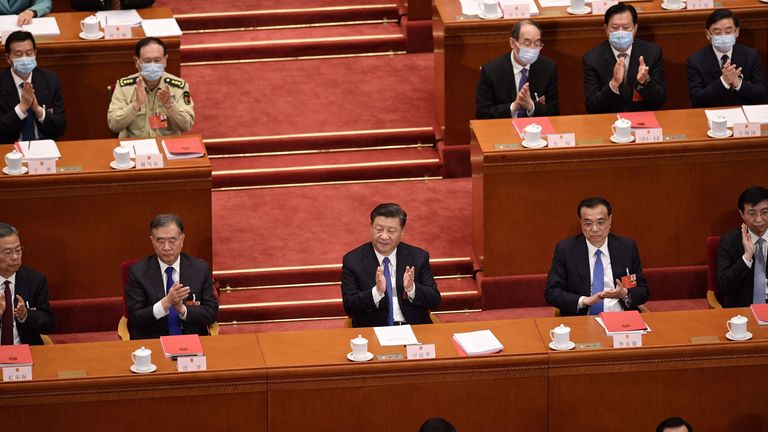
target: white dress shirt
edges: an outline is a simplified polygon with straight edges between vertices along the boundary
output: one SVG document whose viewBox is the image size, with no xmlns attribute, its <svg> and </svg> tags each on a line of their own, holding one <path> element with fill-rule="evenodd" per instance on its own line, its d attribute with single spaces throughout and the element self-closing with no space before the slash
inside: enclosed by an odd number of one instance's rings
<svg viewBox="0 0 768 432">
<path fill-rule="evenodd" d="M 766 258 L 768 257 L 768 230 L 760 237 L 756 235 L 750 230 L 749 232 L 751 241 L 757 247 L 756 242 L 757 244 L 758 239 L 763 237 L 764 241 L 762 247 L 763 257 Z M 751 269 L 754 261 L 754 255 L 752 260 L 747 261 L 742 254 L 742 258 L 747 266 L 747 267 Z M 767 282 L 766 291 L 766 295 L 768 295 L 768 284 Z"/>
<path fill-rule="evenodd" d="M 587 244 L 588 252 L 590 279 L 590 285 L 593 278 L 594 268 L 596 261 L 596 252 L 599 248 L 601 252 L 601 261 L 603 266 L 604 282 L 604 290 L 613 289 L 615 288 L 610 258 L 610 254 L 607 245 L 607 239 L 600 248 L 594 246 L 585 239 Z M 618 299 L 610 298 L 606 298 L 602 300 L 603 302 L 603 310 L 606 312 L 614 312 L 623 311 Z M 578 302 L 579 308 L 586 307 L 583 303 L 585 296 L 581 296 Z"/>
<path fill-rule="evenodd" d="M 631 46 L 624 52 L 627 56 L 625 60 L 625 74 L 623 84 L 626 80 L 628 75 L 629 67 L 631 56 L 632 46 Z M 611 45 L 611 49 L 618 64 L 619 59 L 619 55 L 623 53 L 618 51 Z M 621 94 L 618 88 L 614 89 L 611 85 L 609 80 L 609 86 L 614 93 Z"/>
<path fill-rule="evenodd" d="M 13 69 L 11 69 L 14 82 L 16 88 L 18 93 L 19 99 L 21 102 L 22 89 L 21 87 L 22 83 L 27 82 L 32 83 L 32 71 L 27 80 L 23 80 L 19 77 L 18 77 Z M 15 105 L 15 111 L 20 120 L 25 120 L 28 114 L 20 109 L 20 104 Z M 43 113 L 41 117 L 38 117 L 38 121 L 42 123 L 45 118 L 45 109 L 43 109 Z M 36 139 L 39 136 L 36 123 L 35 126 L 35 135 Z"/>
<path fill-rule="evenodd" d="M 733 63 L 732 53 L 734 52 L 732 47 L 728 52 L 724 53 L 720 52 L 716 49 L 712 47 L 716 57 L 719 65 L 722 67 L 722 63 L 721 59 L 723 55 L 727 55 L 730 62 Z M 721 74 L 721 82 L 726 89 L 731 89 L 731 86 L 727 84 Z M 738 87 L 733 88 L 737 91 L 740 90 L 741 82 L 740 82 Z"/>
<path fill-rule="evenodd" d="M 164 291 L 167 296 L 167 276 L 165 272 L 168 267 L 174 268 L 173 275 L 173 281 L 177 283 L 180 279 L 180 255 L 172 266 L 169 266 L 158 258 L 160 266 Z M 162 300 L 155 303 L 153 307 L 153 314 L 156 319 L 160 319 L 169 313 L 162 307 Z M 183 320 L 185 320 L 187 311 L 185 306 L 183 313 L 179 313 L 179 317 Z"/>
<path fill-rule="evenodd" d="M 14 305 L 14 301 L 16 297 L 15 288 L 15 278 L 16 272 L 6 279 L 0 275 L 0 293 L 4 292 L 5 284 L 5 280 L 10 281 L 10 287 L 11 299 L 5 299 L 7 305 L 10 301 L 11 308 L 13 313 Z M 24 320 L 20 320 L 14 316 L 13 319 L 13 332 L 14 344 L 17 345 L 21 343 L 16 324 L 17 321 L 21 323 L 25 322 L 29 312 L 27 312 L 27 316 Z M 0 311 L 0 316 L 2 315 L 3 311 Z M 2 327 L 2 323 L 0 323 L 0 328 Z"/>
<path fill-rule="evenodd" d="M 396 268 L 397 268 L 396 255 L 397 248 L 396 247 L 388 257 L 390 261 L 389 268 L 390 278 L 392 289 L 391 293 L 393 302 L 393 317 L 394 321 L 406 322 L 399 305 L 397 297 Z M 375 285 L 373 286 L 372 293 L 374 302 L 377 308 L 380 301 L 385 295 L 380 294 Z M 384 267 L 383 261 L 386 257 L 379 253 L 374 247 L 374 251 L 380 266 Z M 406 292 L 409 300 L 412 301 L 415 296 L 415 282 L 414 284 L 414 288 L 410 293 Z"/>
</svg>

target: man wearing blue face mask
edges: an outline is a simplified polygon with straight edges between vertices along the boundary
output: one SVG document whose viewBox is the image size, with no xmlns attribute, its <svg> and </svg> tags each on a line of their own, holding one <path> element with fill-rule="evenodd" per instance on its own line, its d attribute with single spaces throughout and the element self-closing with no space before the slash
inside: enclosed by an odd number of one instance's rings
<svg viewBox="0 0 768 432">
<path fill-rule="evenodd" d="M 543 45 L 541 28 L 534 20 L 524 19 L 516 23 L 511 30 L 510 45 L 511 51 L 483 65 L 476 93 L 476 115 L 477 119 L 509 118 L 559 115 L 558 96 L 557 85 L 558 81 L 556 65 L 553 61 L 539 54 Z"/>
<path fill-rule="evenodd" d="M 160 39 L 148 37 L 137 42 L 135 49 L 135 63 L 139 73 L 117 80 L 108 111 L 108 123 L 111 130 L 119 134 L 119 137 L 129 137 L 144 138 L 168 135 L 175 135 L 189 131 L 192 127 L 195 119 L 193 102 L 190 95 L 188 83 L 177 77 L 166 72 L 167 57 L 165 45 Z"/>
<path fill-rule="evenodd" d="M 585 100 L 587 113 L 606 113 L 656 110 L 662 108 L 667 96 L 663 71 L 663 60 L 661 48 L 652 43 L 634 38 L 637 28 L 637 12 L 631 4 L 618 3 L 607 10 L 604 16 L 605 30 L 608 40 L 584 55 L 583 59 Z"/>
<path fill-rule="evenodd" d="M 760 104 L 768 103 L 768 87 L 758 51 L 750 47 L 736 44 L 739 31 L 739 21 L 730 9 L 718 9 L 711 13 L 706 22 L 706 36 L 711 44 L 692 55 L 687 61 L 687 71 L 690 99 L 693 107 L 709 107 Z"/>
<path fill-rule="evenodd" d="M 64 133 L 66 125 L 60 82 L 58 77 L 54 72 L 38 68 L 36 62 L 36 44 L 32 34 L 25 31 L 17 31 L 9 34 L 5 44 L 5 59 L 11 67 L 0 74 L 0 143 L 8 144 L 21 140 L 26 141 L 40 139 L 56 139 Z"/>
</svg>

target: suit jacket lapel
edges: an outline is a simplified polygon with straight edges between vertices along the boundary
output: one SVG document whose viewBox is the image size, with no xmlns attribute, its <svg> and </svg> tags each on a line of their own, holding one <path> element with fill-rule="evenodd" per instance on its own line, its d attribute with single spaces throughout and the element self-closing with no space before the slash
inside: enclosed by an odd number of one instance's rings
<svg viewBox="0 0 768 432">
<path fill-rule="evenodd" d="M 29 288 L 28 283 L 29 274 L 26 269 L 23 265 L 16 273 L 15 284 L 15 295 L 20 295 L 25 301 L 28 301 L 28 296 L 27 292 Z M 15 297 L 14 295 L 13 304 L 14 308 L 16 306 Z"/>
<path fill-rule="evenodd" d="M 155 297 L 154 301 L 157 301 L 161 299 L 165 296 L 165 288 L 158 259 L 156 255 L 154 255 L 150 258 L 150 262 L 148 268 L 148 273 L 146 276 L 154 293 Z"/>
<path fill-rule="evenodd" d="M 396 281 L 397 292 L 399 298 L 403 295 L 404 291 L 403 279 L 406 267 L 410 264 L 411 260 L 410 253 L 400 244 L 397 250 L 396 258 L 397 256 Z"/>
<path fill-rule="evenodd" d="M 615 239 L 609 234 L 607 241 L 608 243 L 608 248 L 610 256 L 612 273 L 611 277 L 613 281 L 620 275 L 624 274 L 626 267 L 622 268 L 623 263 L 619 262 L 620 252 L 616 243 Z"/>
<path fill-rule="evenodd" d="M 579 264 L 577 268 L 579 281 L 581 286 L 584 287 L 583 292 L 590 293 L 591 289 L 590 271 L 589 267 L 590 259 L 585 237 L 583 236 L 579 236 L 577 242 L 577 247 L 576 251 Z"/>
<path fill-rule="evenodd" d="M 515 78 L 514 70 L 511 58 L 512 55 L 511 52 L 506 57 L 503 66 L 503 75 L 508 81 L 508 96 L 514 101 L 517 96 L 517 84 Z"/>
</svg>

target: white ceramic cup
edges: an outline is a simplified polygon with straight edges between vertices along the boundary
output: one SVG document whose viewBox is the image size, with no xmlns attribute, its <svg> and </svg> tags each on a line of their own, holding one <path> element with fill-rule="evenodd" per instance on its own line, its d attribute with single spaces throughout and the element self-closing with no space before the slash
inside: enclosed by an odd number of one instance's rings
<svg viewBox="0 0 768 432">
<path fill-rule="evenodd" d="M 558 348 L 563 348 L 567 347 L 570 341 L 570 335 L 571 329 L 563 324 L 551 330 L 550 331 L 550 337 L 554 345 Z"/>
<path fill-rule="evenodd" d="M 581 11 L 585 9 L 585 0 L 570 0 L 570 6 L 571 10 L 577 12 Z"/>
<path fill-rule="evenodd" d="M 728 131 L 727 128 L 727 119 L 722 116 L 718 116 L 713 120 L 709 122 L 710 129 L 713 135 L 719 137 L 726 136 Z"/>
<path fill-rule="evenodd" d="M 611 127 L 614 136 L 621 140 L 628 140 L 631 136 L 631 121 L 623 118 L 619 118 Z"/>
<path fill-rule="evenodd" d="M 350 346 L 352 350 L 354 360 L 363 360 L 366 358 L 368 351 L 368 340 L 364 338 L 360 335 L 357 337 L 350 340 Z"/>
<path fill-rule="evenodd" d="M 482 12 L 484 16 L 492 17 L 497 16 L 499 11 L 498 6 L 498 0 L 481 0 L 480 5 Z"/>
<path fill-rule="evenodd" d="M 22 154 L 15 149 L 13 151 L 5 155 L 5 161 L 7 166 L 7 170 L 13 173 L 17 173 L 22 171 Z"/>
<path fill-rule="evenodd" d="M 740 315 L 738 315 L 733 317 L 727 321 L 727 327 L 731 335 L 735 338 L 742 338 L 746 336 L 748 318 Z"/>
<path fill-rule="evenodd" d="M 152 351 L 143 347 L 140 348 L 130 354 L 134 363 L 136 369 L 141 371 L 145 371 L 150 369 L 152 365 L 151 361 L 151 357 Z"/>
<path fill-rule="evenodd" d="M 80 23 L 81 30 L 88 36 L 96 36 L 99 32 L 100 24 L 99 20 L 95 15 L 91 15 L 82 20 Z"/>
<path fill-rule="evenodd" d="M 664 0 L 664 1 L 668 7 L 675 8 L 679 7 L 681 3 L 681 0 Z"/>
<path fill-rule="evenodd" d="M 524 137 L 525 141 L 531 144 L 538 144 L 541 140 L 541 135 L 542 127 L 534 123 L 532 123 L 524 128 Z"/>
<path fill-rule="evenodd" d="M 126 167 L 130 165 L 130 151 L 127 147 L 119 146 L 113 150 L 113 154 L 115 161 L 116 165 L 120 167 Z"/>
</svg>

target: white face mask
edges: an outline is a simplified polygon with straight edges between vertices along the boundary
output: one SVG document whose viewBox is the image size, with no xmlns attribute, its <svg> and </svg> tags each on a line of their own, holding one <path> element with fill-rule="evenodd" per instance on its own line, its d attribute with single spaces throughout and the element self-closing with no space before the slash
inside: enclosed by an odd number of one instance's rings
<svg viewBox="0 0 768 432">
<path fill-rule="evenodd" d="M 728 53 L 735 44 L 736 40 L 736 34 L 730 34 L 728 35 L 711 35 L 711 42 L 713 46 L 718 52 L 723 53 Z"/>
</svg>

